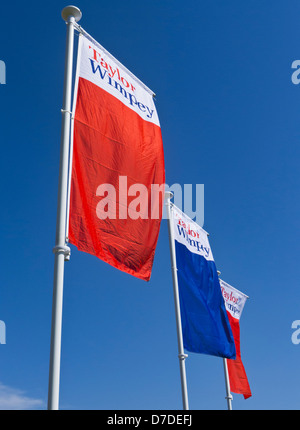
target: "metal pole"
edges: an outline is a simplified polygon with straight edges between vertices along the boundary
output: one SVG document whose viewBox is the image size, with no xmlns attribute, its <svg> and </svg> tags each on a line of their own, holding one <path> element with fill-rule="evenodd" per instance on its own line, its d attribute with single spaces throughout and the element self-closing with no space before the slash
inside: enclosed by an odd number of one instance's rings
<svg viewBox="0 0 300 430">
<path fill-rule="evenodd" d="M 225 397 L 227 401 L 228 410 L 232 410 L 232 402 L 233 398 L 230 391 L 230 385 L 228 372 L 227 359 L 225 358 L 223 358 L 223 362 L 225 381 L 226 393 L 226 397 Z M 220 277 L 221 273 L 220 271 L 217 271 L 218 277 Z"/>
<path fill-rule="evenodd" d="M 176 262 L 176 256 L 174 243 L 174 239 L 172 217 L 172 212 L 170 200 L 174 195 L 170 192 L 166 192 L 165 195 L 168 222 L 169 232 L 169 238 L 170 250 L 173 285 L 174 299 L 175 305 L 176 325 L 177 329 L 178 351 L 178 355 L 180 368 L 181 384 L 183 407 L 184 411 L 189 409 L 188 401 L 188 397 L 186 377 L 185 360 L 187 356 L 184 352 L 182 332 L 181 319 L 179 296 L 178 285 L 177 271 Z"/>
<path fill-rule="evenodd" d="M 65 68 L 63 96 L 62 123 L 60 157 L 57 213 L 56 236 L 55 246 L 53 250 L 55 255 L 54 268 L 52 315 L 50 354 L 49 374 L 48 405 L 48 410 L 57 410 L 59 406 L 60 359 L 61 355 L 61 338 L 62 316 L 63 290 L 64 270 L 64 261 L 69 259 L 70 253 L 70 248 L 66 246 L 65 230 L 66 226 L 67 192 L 68 186 L 68 159 L 70 132 L 71 102 L 72 78 L 73 57 L 74 35 L 74 27 L 73 23 L 79 21 L 82 15 L 79 9 L 74 6 L 66 6 L 62 12 L 62 16 L 67 25 Z"/>
<path fill-rule="evenodd" d="M 230 391 L 230 387 L 228 374 L 227 359 L 225 358 L 223 358 L 224 371 L 225 379 L 226 391 L 226 395 L 228 410 L 232 410 L 232 402 L 233 398 Z"/>
</svg>

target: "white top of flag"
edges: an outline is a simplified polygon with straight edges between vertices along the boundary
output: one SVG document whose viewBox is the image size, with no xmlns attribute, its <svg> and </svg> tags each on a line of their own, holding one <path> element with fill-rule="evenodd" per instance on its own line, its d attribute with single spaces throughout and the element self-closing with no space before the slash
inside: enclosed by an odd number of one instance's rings
<svg viewBox="0 0 300 430">
<path fill-rule="evenodd" d="M 150 122 L 159 126 L 160 125 L 153 98 L 153 92 L 140 81 L 125 67 L 120 63 L 106 50 L 88 34 L 82 31 L 79 38 L 78 56 L 77 63 L 77 78 L 81 77 L 91 82 L 104 90 L 122 102 L 126 106 L 134 111 L 146 121 Z"/>
<path fill-rule="evenodd" d="M 238 290 L 220 279 L 220 285 L 222 293 L 225 303 L 226 310 L 229 311 L 232 316 L 237 319 L 240 319 L 244 306 L 248 297 L 243 293 Z"/>
<path fill-rule="evenodd" d="M 207 261 L 214 261 L 208 238 L 207 232 L 203 229 L 189 217 L 173 204 L 171 202 L 171 209 L 173 216 L 174 238 L 180 243 L 186 246 L 191 252 L 199 255 L 204 256 Z"/>
</svg>

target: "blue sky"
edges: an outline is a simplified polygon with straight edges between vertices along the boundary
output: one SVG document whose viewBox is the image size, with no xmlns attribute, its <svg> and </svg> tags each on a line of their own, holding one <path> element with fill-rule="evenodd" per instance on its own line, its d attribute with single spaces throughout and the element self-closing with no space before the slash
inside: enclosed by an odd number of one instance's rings
<svg viewBox="0 0 300 430">
<path fill-rule="evenodd" d="M 167 184 L 205 184 L 205 228 L 210 234 L 210 241 L 216 264 L 224 280 L 250 296 L 241 318 L 241 351 L 253 396 L 245 401 L 241 395 L 233 395 L 233 409 L 298 409 L 300 397 L 300 346 L 292 343 L 292 321 L 300 319 L 299 257 L 300 175 L 300 87 L 291 83 L 292 62 L 300 58 L 299 24 L 300 6 L 295 0 L 285 2 L 190 1 L 167 0 L 98 2 L 92 1 L 75 3 L 84 13 L 80 24 L 97 40 L 157 94 L 156 103 L 163 136 Z M 0 319 L 6 323 L 6 344 L 0 345 L 0 408 L 46 409 L 47 402 L 53 272 L 60 137 L 66 27 L 59 14 L 67 3 L 54 0 L 44 9 L 38 1 L 2 4 L 1 45 L 0 59 L 6 63 L 7 83 L 0 86 L 1 150 L 1 230 Z M 164 219 L 161 228 L 151 281 L 147 283 L 120 272 L 92 256 L 79 252 L 72 246 L 71 260 L 65 266 L 60 403 L 60 409 L 178 409 L 182 408 L 167 225 Z M 226 409 L 225 388 L 222 359 L 190 353 L 186 363 L 190 409 Z"/>
</svg>

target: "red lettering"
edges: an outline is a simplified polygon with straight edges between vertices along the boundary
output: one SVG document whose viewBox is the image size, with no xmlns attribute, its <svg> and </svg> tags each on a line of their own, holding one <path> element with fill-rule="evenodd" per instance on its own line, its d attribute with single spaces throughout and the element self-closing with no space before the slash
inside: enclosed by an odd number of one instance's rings
<svg viewBox="0 0 300 430">
<path fill-rule="evenodd" d="M 102 57 L 100 63 L 102 66 L 102 67 L 109 71 L 108 65 L 103 59 Z"/>
<path fill-rule="evenodd" d="M 93 56 L 94 60 L 98 62 L 97 55 L 100 55 L 95 49 L 90 46 L 89 45 L 89 49 L 92 49 L 93 51 Z"/>
<path fill-rule="evenodd" d="M 128 89 L 129 85 L 129 84 L 127 80 L 123 77 L 121 77 L 121 81 Z"/>
</svg>

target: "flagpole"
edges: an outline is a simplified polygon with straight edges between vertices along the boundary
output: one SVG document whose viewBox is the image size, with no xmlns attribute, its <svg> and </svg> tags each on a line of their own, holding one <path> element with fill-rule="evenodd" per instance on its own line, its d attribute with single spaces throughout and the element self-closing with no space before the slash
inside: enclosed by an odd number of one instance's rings
<svg viewBox="0 0 300 430">
<path fill-rule="evenodd" d="M 65 21 L 67 25 L 65 65 L 63 95 L 62 122 L 58 192 L 56 236 L 55 246 L 53 250 L 55 255 L 54 266 L 53 296 L 50 353 L 49 376 L 48 399 L 48 410 L 57 410 L 59 406 L 60 359 L 61 355 L 61 338 L 62 316 L 63 291 L 64 269 L 64 261 L 69 260 L 70 254 L 70 249 L 66 244 L 66 216 L 67 204 L 69 148 L 70 132 L 71 104 L 72 77 L 73 59 L 74 35 L 74 23 L 79 21 L 82 15 L 80 10 L 74 6 L 67 6 L 62 11 L 62 17 Z"/>
<path fill-rule="evenodd" d="M 178 351 L 179 364 L 180 368 L 181 382 L 181 386 L 183 406 L 184 411 L 189 409 L 188 401 L 188 397 L 186 377 L 185 360 L 187 356 L 184 352 L 182 332 L 181 318 L 179 297 L 177 273 L 176 258 L 172 218 L 172 211 L 170 199 L 173 197 L 173 193 L 169 192 L 166 192 L 165 195 L 168 223 L 169 233 L 169 238 L 170 250 L 173 285 L 174 299 L 175 305 L 176 325 L 177 329 Z"/>
<path fill-rule="evenodd" d="M 226 395 L 226 397 L 228 410 L 232 410 L 232 402 L 233 398 L 231 393 L 230 390 L 230 385 L 228 371 L 227 360 L 224 356 L 223 358 L 224 375 L 225 379 Z M 218 277 L 220 277 L 221 273 L 220 271 L 217 271 Z"/>
<path fill-rule="evenodd" d="M 232 402 L 233 398 L 230 391 L 230 386 L 228 372 L 227 359 L 225 358 L 223 358 L 224 372 L 225 377 L 226 395 L 227 404 L 228 410 L 232 410 Z"/>
</svg>

